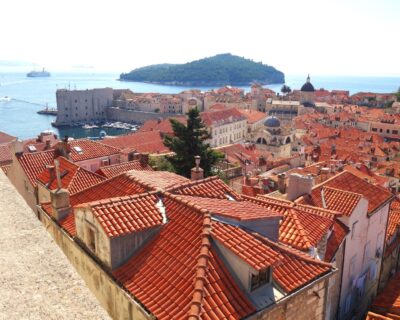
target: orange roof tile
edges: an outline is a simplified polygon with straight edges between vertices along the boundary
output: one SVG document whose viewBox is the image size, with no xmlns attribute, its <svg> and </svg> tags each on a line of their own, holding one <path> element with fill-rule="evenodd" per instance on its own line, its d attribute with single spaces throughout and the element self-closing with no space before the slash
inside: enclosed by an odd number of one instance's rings
<svg viewBox="0 0 400 320">
<path fill-rule="evenodd" d="M 365 320 L 394 320 L 394 318 L 390 317 L 391 318 L 384 316 L 371 312 L 368 312 L 367 316 L 366 316 Z"/>
<path fill-rule="evenodd" d="M 277 252 L 247 232 L 238 227 L 219 222 L 213 222 L 212 236 L 235 254 L 247 263 L 257 271 L 264 270 L 269 267 L 274 265 L 281 260 L 282 256 Z"/>
<path fill-rule="evenodd" d="M 198 317 L 202 315 L 206 318 L 214 319 L 228 318 L 237 319 L 242 318 L 254 312 L 254 308 L 250 302 L 237 286 L 227 271 L 221 260 L 216 257 L 215 251 L 209 248 L 209 231 L 211 220 L 208 215 L 183 204 L 166 195 L 164 202 L 169 221 L 161 230 L 141 251 L 113 273 L 117 280 L 152 312 L 159 319 L 178 319 L 190 316 Z"/>
<path fill-rule="evenodd" d="M 126 173 L 128 176 L 143 184 L 143 185 L 147 185 L 153 189 L 166 189 L 171 188 L 178 185 L 189 182 L 190 180 L 184 177 L 171 172 L 163 171 L 144 171 L 132 170 Z"/>
<path fill-rule="evenodd" d="M 340 246 L 349 231 L 349 229 L 343 223 L 336 219 L 333 225 L 332 232 L 327 241 L 326 251 L 325 254 L 324 261 L 329 262 L 331 262 Z"/>
<path fill-rule="evenodd" d="M 227 199 L 227 194 L 236 200 L 238 200 L 242 197 L 238 194 L 225 183 L 220 179 L 216 176 L 212 176 L 205 179 L 204 180 L 192 181 L 178 185 L 169 189 L 169 192 L 176 194 L 197 196 L 198 197 L 214 198 L 223 199 Z"/>
<path fill-rule="evenodd" d="M 49 151 L 33 153 L 23 153 L 21 156 L 17 157 L 18 161 L 29 180 L 32 185 L 35 186 L 37 177 L 46 169 L 46 165 L 53 164 L 55 156 L 54 155 L 54 150 L 49 150 Z"/>
<path fill-rule="evenodd" d="M 240 221 L 258 220 L 260 219 L 281 217 L 282 215 L 274 211 L 257 204 L 245 201 L 234 201 L 226 199 L 207 198 L 203 197 L 198 197 L 183 195 L 179 195 L 177 198 L 186 203 L 199 206 L 204 209 L 205 209 L 214 215 L 216 215 Z"/>
<path fill-rule="evenodd" d="M 112 238 L 122 236 L 127 234 L 162 225 L 163 221 L 161 211 L 156 207 L 156 203 L 160 200 L 156 194 L 152 193 L 146 193 L 144 194 L 114 198 L 87 203 L 78 205 L 81 207 L 89 207 L 94 215 L 97 219 L 108 237 Z"/>
<path fill-rule="evenodd" d="M 183 124 L 187 124 L 186 116 L 178 116 L 176 117 L 172 117 L 164 119 L 155 119 L 147 120 L 142 126 L 139 130 L 138 132 L 158 131 L 161 133 L 171 135 L 173 134 L 173 130 L 170 122 L 170 118 L 178 121 Z"/>
<path fill-rule="evenodd" d="M 329 195 L 326 205 L 334 207 L 338 211 L 343 213 L 350 212 L 351 207 L 354 206 L 357 199 L 357 194 L 361 195 L 368 200 L 368 214 L 371 214 L 381 206 L 392 199 L 392 195 L 388 190 L 370 183 L 347 171 L 344 171 L 339 174 L 327 180 L 321 184 L 313 188 L 311 196 L 307 196 L 299 199 L 299 203 L 309 203 L 318 205 L 322 204 L 321 193 L 322 190 L 326 190 L 326 194 Z M 350 207 L 347 201 L 350 201 Z M 326 189 L 327 186 L 331 189 Z"/>
<path fill-rule="evenodd" d="M 135 150 L 140 153 L 144 153 L 157 154 L 167 153 L 172 152 L 165 146 L 164 146 L 162 137 L 160 131 L 151 131 L 147 132 L 140 132 L 133 134 L 115 137 L 116 138 L 107 138 L 102 141 L 102 143 L 107 145 L 116 147 L 122 149 L 131 150 Z"/>
<path fill-rule="evenodd" d="M 12 161 L 12 156 L 10 146 L 9 144 L 3 144 L 5 145 L 0 145 L 0 165 L 7 164 L 11 163 Z"/>
<path fill-rule="evenodd" d="M 87 188 L 100 182 L 105 180 L 105 178 L 95 173 L 89 171 L 71 162 L 63 157 L 58 157 L 61 182 L 62 188 L 67 189 L 71 193 L 75 193 Z M 56 178 L 51 179 L 50 173 L 48 169 L 46 169 L 37 177 L 37 181 L 41 183 L 46 186 L 49 190 L 54 190 L 58 187 Z"/>
<path fill-rule="evenodd" d="M 0 144 L 7 143 L 9 143 L 13 141 L 17 140 L 17 138 L 8 134 L 4 132 L 0 131 Z"/>
<path fill-rule="evenodd" d="M 238 109 L 239 112 L 247 118 L 248 123 L 253 124 L 257 122 L 267 118 L 267 114 L 266 113 L 255 110 L 243 109 Z"/>
<path fill-rule="evenodd" d="M 143 163 L 139 160 L 133 160 L 135 161 L 130 161 L 102 167 L 96 171 L 96 173 L 107 178 L 110 178 L 131 170 L 148 171 L 153 171 L 153 170 L 147 163 Z"/>
<path fill-rule="evenodd" d="M 242 121 L 246 119 L 236 108 L 231 108 L 227 109 L 207 112 L 202 112 L 201 115 L 202 120 L 205 124 L 205 125 L 209 127 L 213 125 L 218 125 L 230 123 L 240 121 Z"/>
<path fill-rule="evenodd" d="M 106 145 L 102 143 L 88 139 L 79 139 L 68 142 L 70 146 L 71 153 L 69 155 L 72 161 L 77 162 L 85 160 L 98 158 L 105 157 L 117 154 L 119 154 L 119 149 L 112 146 Z M 77 148 L 81 148 L 79 152 Z"/>
<path fill-rule="evenodd" d="M 389 316 L 394 315 L 400 318 L 400 272 L 398 272 L 389 282 L 385 288 L 375 299 L 372 304 L 371 309 L 374 312 L 385 316 Z"/>
<path fill-rule="evenodd" d="M 389 213 L 387 230 L 386 237 L 386 241 L 390 241 L 391 239 L 400 228 L 400 202 L 399 198 L 395 198 L 391 205 Z"/>
</svg>

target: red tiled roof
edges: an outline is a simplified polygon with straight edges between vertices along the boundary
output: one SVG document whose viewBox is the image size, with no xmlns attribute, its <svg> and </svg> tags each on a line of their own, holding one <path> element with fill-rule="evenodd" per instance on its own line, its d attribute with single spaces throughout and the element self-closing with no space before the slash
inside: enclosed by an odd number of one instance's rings
<svg viewBox="0 0 400 320">
<path fill-rule="evenodd" d="M 399 231 L 400 225 L 400 200 L 397 198 L 392 202 L 389 213 L 387 230 L 386 237 L 386 242 L 390 241 L 394 234 Z"/>
<path fill-rule="evenodd" d="M 12 156 L 10 146 L 9 144 L 3 144 L 5 145 L 0 145 L 0 165 L 4 165 L 8 164 L 12 162 Z"/>
<path fill-rule="evenodd" d="M 70 213 L 59 221 L 60 226 L 67 231 L 67 233 L 74 237 L 76 236 L 76 232 L 75 217 L 73 213 Z M 46 212 L 48 212 L 47 209 Z"/>
<path fill-rule="evenodd" d="M 220 179 L 216 176 L 205 178 L 204 180 L 192 181 L 170 188 L 169 192 L 176 194 L 196 196 L 197 197 L 215 198 L 222 199 L 227 199 L 227 194 L 236 200 L 238 200 L 242 197 L 238 194 Z"/>
<path fill-rule="evenodd" d="M 218 215 L 240 221 L 256 220 L 260 219 L 281 217 L 282 215 L 272 210 L 266 208 L 255 203 L 244 201 L 233 201 L 226 199 L 222 199 L 199 197 L 189 196 L 183 195 L 179 195 L 177 198 L 186 203 L 199 206 L 204 209 L 205 209 L 214 215 Z"/>
<path fill-rule="evenodd" d="M 329 262 L 331 262 L 340 246 L 349 231 L 349 229 L 342 223 L 338 220 L 335 220 L 334 224 L 333 225 L 332 232 L 330 236 L 327 241 L 326 251 L 325 254 L 324 261 Z"/>
<path fill-rule="evenodd" d="M 89 171 L 77 165 L 62 157 L 58 157 L 61 182 L 62 188 L 67 189 L 71 194 L 76 193 L 80 191 L 98 183 L 105 180 L 105 178 L 95 173 Z M 55 177 L 51 180 L 50 172 L 47 168 L 38 175 L 37 180 L 47 187 L 49 190 L 53 190 L 57 188 L 57 180 Z"/>
<path fill-rule="evenodd" d="M 108 237 L 112 238 L 144 230 L 150 228 L 162 225 L 163 219 L 160 210 L 155 206 L 159 199 L 154 193 L 145 194 L 107 199 L 79 205 L 79 207 L 89 207 L 94 215 L 97 219 Z"/>
<path fill-rule="evenodd" d="M 49 151 L 33 153 L 24 153 L 20 156 L 17 159 L 32 185 L 35 186 L 37 177 L 46 169 L 46 165 L 53 164 L 54 160 L 54 150 L 49 150 Z"/>
<path fill-rule="evenodd" d="M 154 189 L 166 189 L 174 187 L 174 186 L 189 182 L 190 180 L 184 177 L 171 172 L 163 171 L 145 171 L 131 170 L 126 174 L 137 181 Z"/>
<path fill-rule="evenodd" d="M 396 318 L 400 318 L 400 272 L 398 272 L 389 282 L 385 288 L 375 299 L 372 304 L 371 309 L 374 312 L 386 316 L 390 317 L 395 314 Z"/>
<path fill-rule="evenodd" d="M 304 197 L 299 199 L 299 202 L 304 203 L 309 203 L 309 202 L 318 204 L 322 203 L 321 198 L 321 192 L 322 188 L 329 187 L 333 189 L 345 191 L 346 192 L 333 191 L 329 193 L 331 197 L 328 203 L 338 211 L 344 213 L 350 211 L 347 201 L 351 200 L 353 207 L 356 200 L 356 194 L 359 194 L 368 200 L 368 214 L 371 214 L 381 206 L 392 198 L 392 194 L 388 190 L 370 183 L 362 179 L 347 171 L 343 171 L 343 172 L 313 188 L 311 196 Z M 353 192 L 353 196 L 349 194 Z"/>
<path fill-rule="evenodd" d="M 140 153 L 144 153 L 157 154 L 167 153 L 171 152 L 164 144 L 160 131 L 150 131 L 148 132 L 140 132 L 133 134 L 111 138 L 102 139 L 102 143 L 107 145 L 116 147 L 122 149 L 131 150 L 131 151 L 135 150 Z"/>
<path fill-rule="evenodd" d="M 7 143 L 11 142 L 16 140 L 17 138 L 6 133 L 0 131 L 0 144 Z"/>
<path fill-rule="evenodd" d="M 247 118 L 248 123 L 253 124 L 257 122 L 267 118 L 267 114 L 266 113 L 255 110 L 242 109 L 238 109 L 239 112 Z"/>
<path fill-rule="evenodd" d="M 251 303 L 237 286 L 214 251 L 209 249 L 209 231 L 211 220 L 208 215 L 183 204 L 167 196 L 164 201 L 169 221 L 161 230 L 141 251 L 113 273 L 117 280 L 152 312 L 159 319 L 181 319 L 190 316 L 199 317 L 202 312 L 205 319 L 219 319 L 226 318 L 237 319 L 245 317 L 255 311 Z"/>
<path fill-rule="evenodd" d="M 269 267 L 276 264 L 282 257 L 279 253 L 275 251 L 250 234 L 246 232 L 238 227 L 218 222 L 213 222 L 212 236 L 235 254 L 247 263 L 257 271 L 264 270 Z"/>
<path fill-rule="evenodd" d="M 325 212 L 321 212 L 315 208 L 297 206 L 292 203 L 275 199 L 276 200 L 261 196 L 258 198 L 245 197 L 243 198 L 251 202 L 256 202 L 260 205 L 278 212 L 282 214 L 284 217 L 281 221 L 279 229 L 279 241 L 300 250 L 308 250 L 312 247 L 316 247 L 318 243 L 322 238 L 333 227 L 334 221 L 332 217 L 334 213 L 330 212 L 331 217 L 326 217 L 329 215 Z"/>
<path fill-rule="evenodd" d="M 380 315 L 369 311 L 365 319 L 366 320 L 394 320 L 394 318 L 390 317 L 391 318 L 384 316 Z"/>
<path fill-rule="evenodd" d="M 201 115 L 202 120 L 205 124 L 205 125 L 209 127 L 213 125 L 217 125 L 230 123 L 240 121 L 242 121 L 246 119 L 236 108 L 229 108 L 231 109 L 227 109 L 207 112 L 202 112 Z"/>
<path fill-rule="evenodd" d="M 301 202 L 307 203 L 307 204 L 319 207 L 325 207 L 331 210 L 338 211 L 342 213 L 346 216 L 350 216 L 358 204 L 362 197 L 362 195 L 358 193 L 350 192 L 329 187 L 323 186 L 319 190 L 320 194 L 318 194 L 318 191 L 313 191 L 311 197 L 307 196 L 307 195 L 302 198 L 305 200 L 298 200 Z"/>
<path fill-rule="evenodd" d="M 0 167 L 7 176 L 8 171 L 11 169 L 11 165 L 4 165 L 0 166 Z"/>
<path fill-rule="evenodd" d="M 147 163 L 143 163 L 139 160 L 133 160 L 135 161 L 130 161 L 102 167 L 97 170 L 96 173 L 107 178 L 110 178 L 131 170 L 146 171 L 153 171 L 153 170 Z"/>
<path fill-rule="evenodd" d="M 151 119 L 146 121 L 139 130 L 138 132 L 158 131 L 161 133 L 171 135 L 173 134 L 173 130 L 169 119 L 173 119 L 178 121 L 181 123 L 186 125 L 187 121 L 185 116 L 178 116 L 176 117 L 172 117 L 160 120 L 158 119 Z"/>
<path fill-rule="evenodd" d="M 105 144 L 100 142 L 87 139 L 81 139 L 75 140 L 69 142 L 71 152 L 69 156 L 75 162 L 83 161 L 85 160 L 98 158 L 105 157 L 117 154 L 119 154 L 119 149 Z M 78 146 L 82 151 L 76 151 Z"/>
</svg>

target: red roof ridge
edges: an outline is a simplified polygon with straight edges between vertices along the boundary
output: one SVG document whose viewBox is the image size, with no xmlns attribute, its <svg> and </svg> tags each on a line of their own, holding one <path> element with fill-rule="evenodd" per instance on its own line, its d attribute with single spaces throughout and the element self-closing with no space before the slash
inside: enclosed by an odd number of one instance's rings
<svg viewBox="0 0 400 320">
<path fill-rule="evenodd" d="M 300 258 L 309 262 L 317 264 L 323 266 L 332 268 L 333 267 L 331 263 L 326 262 L 313 258 L 307 254 L 300 251 L 282 243 L 275 242 L 270 240 L 265 237 L 264 237 L 257 233 L 252 233 L 256 238 L 263 242 L 264 242 L 269 245 L 276 248 L 276 249 L 289 255 L 291 255 Z"/>
<path fill-rule="evenodd" d="M 208 210 L 201 207 L 193 202 L 189 200 L 184 199 L 181 195 L 176 195 L 166 191 L 162 192 L 165 196 L 184 205 L 196 211 L 201 214 L 210 214 L 210 212 Z"/>
<path fill-rule="evenodd" d="M 189 181 L 184 183 L 178 184 L 180 185 L 170 187 L 165 190 L 168 190 L 170 192 L 174 192 L 181 189 L 186 187 L 190 187 L 201 183 L 216 180 L 220 178 L 217 176 L 211 176 L 204 179 L 192 181 Z"/>
<path fill-rule="evenodd" d="M 316 189 L 320 187 L 323 187 L 323 185 L 329 182 L 346 173 L 346 172 L 353 175 L 353 176 L 358 177 L 349 171 L 345 170 L 341 172 L 340 173 L 329 178 L 320 183 L 313 186 L 312 189 L 312 190 Z"/>
<path fill-rule="evenodd" d="M 123 202 L 131 200 L 134 200 L 138 198 L 145 197 L 153 195 L 156 195 L 160 192 L 157 190 L 155 191 L 150 191 L 138 194 L 124 196 L 120 196 L 109 198 L 82 203 L 75 206 L 73 207 L 76 208 L 82 208 L 90 206 L 88 207 L 92 208 L 95 207 L 99 205 L 109 204 L 113 204 L 119 202 Z"/>
<path fill-rule="evenodd" d="M 330 189 L 336 191 L 350 194 L 355 195 L 360 197 L 360 199 L 364 197 L 363 195 L 359 193 L 346 190 L 336 188 L 328 186 L 322 186 L 322 188 L 326 189 Z"/>
<path fill-rule="evenodd" d="M 325 208 L 322 208 L 306 204 L 299 203 L 295 202 L 294 204 L 293 202 L 293 207 L 299 209 L 308 208 L 315 211 L 319 211 L 336 216 L 342 216 L 343 214 L 341 212 Z M 312 214 L 317 215 L 316 213 L 308 212 L 308 213 Z M 335 217 L 329 217 L 332 219 Z"/>
<path fill-rule="evenodd" d="M 208 213 L 204 213 L 202 239 L 200 250 L 196 267 L 196 276 L 194 284 L 194 290 L 189 310 L 189 318 L 194 320 L 200 319 L 200 316 L 202 309 L 203 300 L 205 292 L 206 278 L 206 274 L 208 263 L 210 257 L 209 252 L 210 254 L 211 240 L 210 242 L 211 230 L 211 215 Z"/>
<path fill-rule="evenodd" d="M 307 233 L 301 223 L 297 215 L 297 214 L 296 210 L 292 208 L 288 210 L 288 213 L 291 214 L 293 220 L 297 227 L 297 229 L 301 237 L 303 238 L 304 244 L 306 246 L 309 248 L 312 247 L 311 243 L 308 237 Z"/>
</svg>

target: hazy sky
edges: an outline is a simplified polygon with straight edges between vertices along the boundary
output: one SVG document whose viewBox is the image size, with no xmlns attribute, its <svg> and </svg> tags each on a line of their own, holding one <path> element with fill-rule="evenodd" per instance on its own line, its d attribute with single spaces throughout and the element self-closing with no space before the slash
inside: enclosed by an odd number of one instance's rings
<svg viewBox="0 0 400 320">
<path fill-rule="evenodd" d="M 51 70 L 67 69 L 78 65 L 93 66 L 99 70 L 123 72 L 145 65 L 165 62 L 180 63 L 228 52 L 272 65 L 288 74 L 349 75 L 387 75 L 400 76 L 400 0 L 285 0 L 243 1 L 203 0 L 199 1 L 151 0 L 136 1 L 132 0 L 95 1 L 87 0 L 0 0 L 1 15 L 0 22 L 0 60 L 21 60 L 35 62 Z"/>
</svg>

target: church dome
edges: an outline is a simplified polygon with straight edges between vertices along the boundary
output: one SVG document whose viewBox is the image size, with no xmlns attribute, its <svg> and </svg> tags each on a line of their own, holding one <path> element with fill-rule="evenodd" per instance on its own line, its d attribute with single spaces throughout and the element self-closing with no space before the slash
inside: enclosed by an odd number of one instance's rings
<svg viewBox="0 0 400 320">
<path fill-rule="evenodd" d="M 273 127 L 275 128 L 280 127 L 280 121 L 277 117 L 271 116 L 269 117 L 268 117 L 264 123 L 264 126 L 269 127 Z"/>
<path fill-rule="evenodd" d="M 311 83 L 310 80 L 310 76 L 308 75 L 306 83 L 301 87 L 301 91 L 304 92 L 313 92 L 315 91 L 314 87 Z"/>
</svg>

